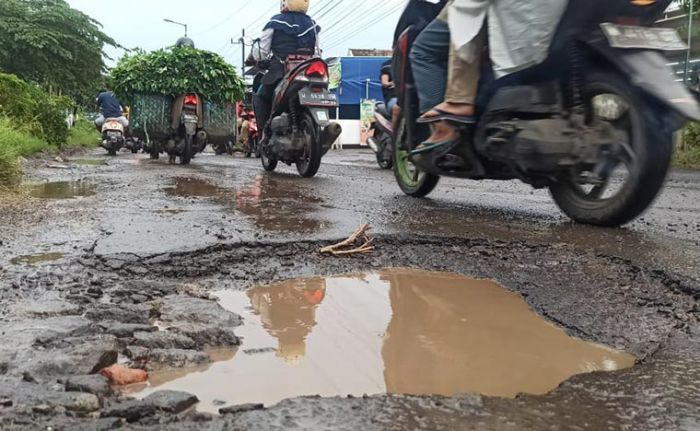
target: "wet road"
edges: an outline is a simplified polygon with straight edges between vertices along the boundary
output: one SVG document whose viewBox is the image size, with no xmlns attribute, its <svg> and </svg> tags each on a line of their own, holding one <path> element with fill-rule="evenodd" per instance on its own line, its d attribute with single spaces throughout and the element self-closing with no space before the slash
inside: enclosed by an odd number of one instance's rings
<svg viewBox="0 0 700 431">
<path fill-rule="evenodd" d="M 31 229 L 3 232 L 4 247 L 13 252 L 3 254 L 4 259 L 36 253 L 67 253 L 95 243 L 95 252 L 100 255 L 127 253 L 147 255 L 198 249 L 221 242 L 245 242 L 255 240 L 284 242 L 297 239 L 337 239 L 345 236 L 362 223 L 369 222 L 377 234 L 423 234 L 456 237 L 531 241 L 544 244 L 570 243 L 584 250 L 627 258 L 695 276 L 700 273 L 700 191 L 700 173 L 674 173 L 661 197 L 646 215 L 623 229 L 601 229 L 575 225 L 561 215 L 545 190 L 534 190 L 518 182 L 444 180 L 429 199 L 417 200 L 403 196 L 396 185 L 391 172 L 378 169 L 371 154 L 359 149 L 328 154 L 318 177 L 314 179 L 298 179 L 293 168 L 282 167 L 274 174 L 264 173 L 258 160 L 200 155 L 190 167 L 170 166 L 164 161 L 151 161 L 143 156 L 122 155 L 111 160 L 96 151 L 92 159 L 105 160 L 106 165 L 66 164 L 70 169 L 40 168 L 32 172 L 31 181 L 87 181 L 88 185 L 78 183 L 76 190 L 97 194 L 91 199 L 38 201 L 33 203 L 52 213 L 50 223 L 33 220 L 40 215 L 30 208 L 22 219 L 30 223 Z M 66 197 L 66 189 L 53 187 L 54 197 Z M 46 195 L 46 185 L 39 190 Z"/>
<path fill-rule="evenodd" d="M 125 153 L 110 159 L 101 150 L 64 163 L 30 161 L 26 199 L 2 210 L 0 238 L 0 328 L 7 342 L 0 346 L 0 407 L 0 428 L 34 429 L 50 425 L 55 429 L 98 429 L 97 422 L 86 425 L 75 411 L 101 416 L 99 426 L 125 425 L 114 417 L 137 421 L 138 429 L 438 429 L 700 429 L 700 195 L 700 173 L 674 172 L 661 198 L 645 216 L 623 229 L 599 229 L 572 224 L 557 209 L 545 191 L 535 191 L 517 182 L 479 182 L 444 180 L 429 199 L 417 200 L 402 196 L 390 172 L 380 170 L 367 151 L 348 150 L 328 154 L 317 178 L 300 179 L 293 168 L 282 167 L 275 173 L 264 173 L 258 160 L 200 154 L 188 168 Z M 106 356 L 92 359 L 89 352 L 108 352 L 112 361 L 142 360 L 146 367 L 156 367 L 153 355 L 172 368 L 192 367 L 231 360 L 206 353 L 206 347 L 235 347 L 240 318 L 217 307 L 210 294 L 224 290 L 240 292 L 255 285 L 297 277 L 354 273 L 389 267 L 409 267 L 444 271 L 497 280 L 507 290 L 519 293 L 530 307 L 574 336 L 633 354 L 639 361 L 632 369 L 576 376 L 543 396 L 519 396 L 514 400 L 472 395 L 449 398 L 376 396 L 368 398 L 290 399 L 273 408 L 220 417 L 163 415 L 109 395 L 91 408 L 53 392 L 62 373 L 89 374 Z M 318 255 L 319 246 L 344 238 L 362 223 L 370 223 L 377 238 L 377 251 L 369 257 L 338 259 Z M 164 322 L 170 322 L 174 331 L 162 331 Z"/>
</svg>

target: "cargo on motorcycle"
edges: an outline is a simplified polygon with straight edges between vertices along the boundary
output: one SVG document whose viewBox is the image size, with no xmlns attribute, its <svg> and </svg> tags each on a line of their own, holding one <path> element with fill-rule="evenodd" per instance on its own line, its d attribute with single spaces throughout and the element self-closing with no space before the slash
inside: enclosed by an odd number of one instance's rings
<svg viewBox="0 0 700 431">
<path fill-rule="evenodd" d="M 129 100 L 131 107 L 131 127 L 133 135 L 142 141 L 144 150 L 153 159 L 158 159 L 165 152 L 172 164 L 178 159 L 185 166 L 210 143 L 217 154 L 231 154 L 238 136 L 236 102 L 243 99 L 243 82 L 233 67 L 217 54 L 196 49 L 190 39 L 181 38 L 175 47 L 148 53 L 141 53 L 122 59 L 112 73 L 116 89 Z"/>
</svg>

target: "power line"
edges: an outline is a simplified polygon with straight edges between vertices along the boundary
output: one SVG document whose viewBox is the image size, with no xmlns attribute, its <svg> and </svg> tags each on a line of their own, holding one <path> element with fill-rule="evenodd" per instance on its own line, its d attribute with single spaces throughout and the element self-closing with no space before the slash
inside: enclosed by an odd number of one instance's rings
<svg viewBox="0 0 700 431">
<path fill-rule="evenodd" d="M 402 4 L 398 4 L 388 11 L 382 15 L 371 21 L 366 23 L 360 23 L 354 28 L 346 32 L 339 36 L 334 40 L 331 41 L 326 49 L 330 50 L 335 48 L 345 42 L 348 37 L 357 31 L 361 28 L 368 29 L 392 15 L 401 10 L 403 6 Z"/>
<path fill-rule="evenodd" d="M 361 11 L 355 15 L 361 16 L 349 26 L 343 26 L 342 22 L 348 19 L 347 16 L 353 7 L 349 10 L 344 10 L 339 13 L 339 18 L 328 27 L 329 31 L 325 35 L 324 41 L 335 40 L 335 38 L 341 34 L 348 34 L 348 28 L 352 31 L 357 31 L 362 29 L 363 23 L 373 19 L 378 15 L 382 15 L 389 9 L 392 7 L 392 3 L 388 1 L 380 8 L 367 7 L 369 10 Z"/>
<path fill-rule="evenodd" d="M 201 32 L 197 33 L 194 37 L 201 36 L 209 33 L 214 30 L 218 29 L 241 12 L 248 6 L 254 2 L 247 1 L 242 7 L 238 8 L 224 19 L 218 23 L 211 27 Z"/>
</svg>

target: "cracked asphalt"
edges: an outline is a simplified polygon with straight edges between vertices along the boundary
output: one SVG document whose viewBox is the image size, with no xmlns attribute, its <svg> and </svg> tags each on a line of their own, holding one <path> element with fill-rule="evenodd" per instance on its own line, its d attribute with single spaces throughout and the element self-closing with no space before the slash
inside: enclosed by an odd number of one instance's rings
<svg viewBox="0 0 700 431">
<path fill-rule="evenodd" d="M 71 181 L 81 185 L 61 189 L 88 195 L 71 199 L 39 199 L 29 196 L 0 210 L 0 323 L 4 341 L 0 349 L 0 428 L 5 429 L 332 429 L 571 429 L 700 430 L 700 173 L 673 172 L 662 196 L 643 217 L 622 229 L 602 229 L 575 225 L 560 214 L 546 192 L 514 182 L 444 180 L 429 199 L 416 200 L 401 195 L 390 171 L 380 171 L 371 153 L 355 149 L 328 154 L 317 178 L 301 180 L 290 167 L 266 174 L 257 160 L 202 154 L 188 168 L 125 153 L 110 159 L 100 151 L 81 156 L 101 163 L 29 161 L 27 183 Z M 206 354 L 206 347 L 237 346 L 236 316 L 221 310 L 208 294 L 221 289 L 244 290 L 257 284 L 290 278 L 374 270 L 383 267 L 408 267 L 447 271 L 496 280 L 507 289 L 521 294 L 532 308 L 573 335 L 630 352 L 639 359 L 635 368 L 575 376 L 547 395 L 506 399 L 469 394 L 449 398 L 377 395 L 348 398 L 296 398 L 262 409 L 243 406 L 219 417 L 197 412 L 182 394 L 135 402 L 105 386 L 93 373 L 116 361 L 143 367 L 190 367 L 216 360 Z M 363 223 L 371 223 L 378 250 L 369 256 L 340 259 L 320 256 L 317 249 L 345 237 Z M 175 335 L 158 338 L 164 321 Z"/>
</svg>

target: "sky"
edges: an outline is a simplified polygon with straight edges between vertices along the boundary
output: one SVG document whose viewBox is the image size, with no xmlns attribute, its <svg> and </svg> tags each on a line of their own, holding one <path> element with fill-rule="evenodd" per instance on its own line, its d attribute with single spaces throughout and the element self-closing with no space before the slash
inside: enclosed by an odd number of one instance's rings
<svg viewBox="0 0 700 431">
<path fill-rule="evenodd" d="M 197 47 L 219 53 L 235 66 L 241 66 L 241 46 L 231 44 L 231 39 L 239 39 L 244 28 L 249 39 L 258 35 L 269 18 L 279 11 L 279 0 L 126 0 L 108 3 L 103 0 L 67 0 L 71 7 L 82 11 L 103 24 L 105 33 L 127 48 L 142 48 L 149 51 L 172 45 L 184 32 L 184 28 L 164 22 L 165 18 L 188 24 L 189 35 L 195 42 Z M 321 45 L 325 57 L 346 55 L 349 48 L 390 49 L 394 28 L 407 0 L 311 0 L 310 14 L 322 26 Z M 107 54 L 116 59 L 125 53 L 122 49 L 108 49 Z"/>
</svg>

